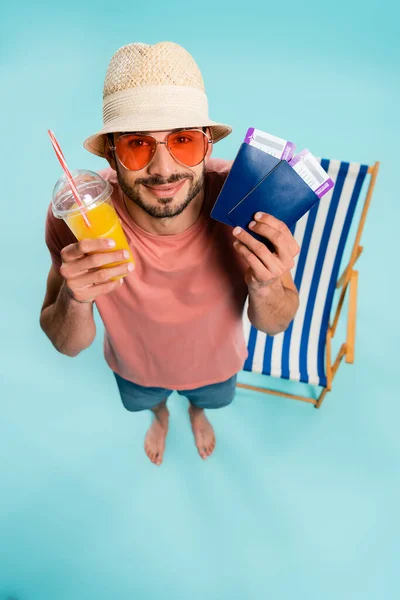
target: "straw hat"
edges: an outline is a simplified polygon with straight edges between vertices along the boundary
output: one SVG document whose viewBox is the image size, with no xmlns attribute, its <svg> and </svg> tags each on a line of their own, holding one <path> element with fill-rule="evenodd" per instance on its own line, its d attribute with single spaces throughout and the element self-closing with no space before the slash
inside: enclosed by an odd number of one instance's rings
<svg viewBox="0 0 400 600">
<path fill-rule="evenodd" d="M 214 143 L 231 134 L 231 127 L 211 120 L 208 115 L 208 102 L 201 73 L 192 56 L 180 45 L 170 42 L 162 42 L 154 45 L 135 43 L 121 47 L 114 55 L 109 64 L 104 84 L 103 99 L 103 129 L 85 140 L 84 147 L 96 155 L 104 157 L 104 135 L 108 133 L 136 131 L 157 131 L 170 130 L 183 127 L 210 127 Z"/>
</svg>

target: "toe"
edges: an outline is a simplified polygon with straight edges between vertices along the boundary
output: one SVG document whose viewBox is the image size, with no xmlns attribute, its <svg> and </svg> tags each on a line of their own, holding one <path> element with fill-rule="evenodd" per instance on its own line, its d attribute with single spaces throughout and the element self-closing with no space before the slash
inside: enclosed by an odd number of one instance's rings
<svg viewBox="0 0 400 600">
<path fill-rule="evenodd" d="M 215 442 L 211 442 L 213 443 L 209 446 L 209 455 L 210 455 L 214 452 L 215 448 Z"/>
</svg>

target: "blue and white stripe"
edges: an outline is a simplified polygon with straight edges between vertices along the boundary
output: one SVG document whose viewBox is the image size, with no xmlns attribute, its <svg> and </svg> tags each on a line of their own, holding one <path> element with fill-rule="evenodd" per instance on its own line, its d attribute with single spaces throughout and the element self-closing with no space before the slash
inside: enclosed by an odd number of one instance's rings
<svg viewBox="0 0 400 600">
<path fill-rule="evenodd" d="M 247 302 L 244 311 L 244 328 L 249 354 L 244 366 L 245 370 L 325 387 L 327 383 L 325 364 L 326 335 L 341 261 L 351 224 L 363 184 L 369 166 L 332 160 L 322 159 L 321 164 L 335 183 L 335 187 L 322 198 L 319 203 L 300 219 L 292 232 L 301 249 L 292 271 L 292 276 L 299 291 L 300 305 L 295 318 L 286 331 L 275 336 L 269 336 L 256 330 L 250 323 L 247 316 Z"/>
</svg>

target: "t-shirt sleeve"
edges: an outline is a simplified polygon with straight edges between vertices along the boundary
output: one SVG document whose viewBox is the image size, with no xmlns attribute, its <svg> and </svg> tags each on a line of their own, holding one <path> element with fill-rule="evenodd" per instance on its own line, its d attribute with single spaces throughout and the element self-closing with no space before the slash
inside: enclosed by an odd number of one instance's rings
<svg viewBox="0 0 400 600">
<path fill-rule="evenodd" d="M 50 253 L 52 264 L 58 274 L 62 263 L 61 258 L 61 250 L 68 245 L 77 241 L 75 237 L 63 220 L 57 218 L 53 215 L 50 204 L 47 212 L 45 224 L 45 241 Z"/>
</svg>

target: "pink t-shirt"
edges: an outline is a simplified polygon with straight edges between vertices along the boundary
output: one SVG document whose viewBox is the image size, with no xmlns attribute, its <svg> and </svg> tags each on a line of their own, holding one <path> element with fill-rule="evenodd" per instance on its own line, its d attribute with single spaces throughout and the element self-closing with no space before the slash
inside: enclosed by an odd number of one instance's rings
<svg viewBox="0 0 400 600">
<path fill-rule="evenodd" d="M 135 271 L 127 276 L 120 289 L 96 299 L 95 303 L 105 327 L 104 354 L 109 367 L 123 378 L 144 386 L 162 387 L 175 390 L 191 389 L 224 381 L 242 369 L 247 355 L 242 322 L 243 310 L 248 291 L 244 279 L 246 266 L 233 247 L 232 229 L 210 218 L 210 212 L 232 163 L 211 158 L 207 163 L 205 178 L 205 199 L 202 213 L 196 222 L 183 233 L 163 236 L 149 233 L 140 228 L 127 213 L 115 172 L 109 168 L 99 174 L 111 183 L 114 189 L 112 199 L 136 261 Z M 45 238 L 57 273 L 61 264 L 60 255 L 62 248 L 77 241 L 65 223 L 53 216 L 50 205 L 47 213 Z"/>
</svg>

